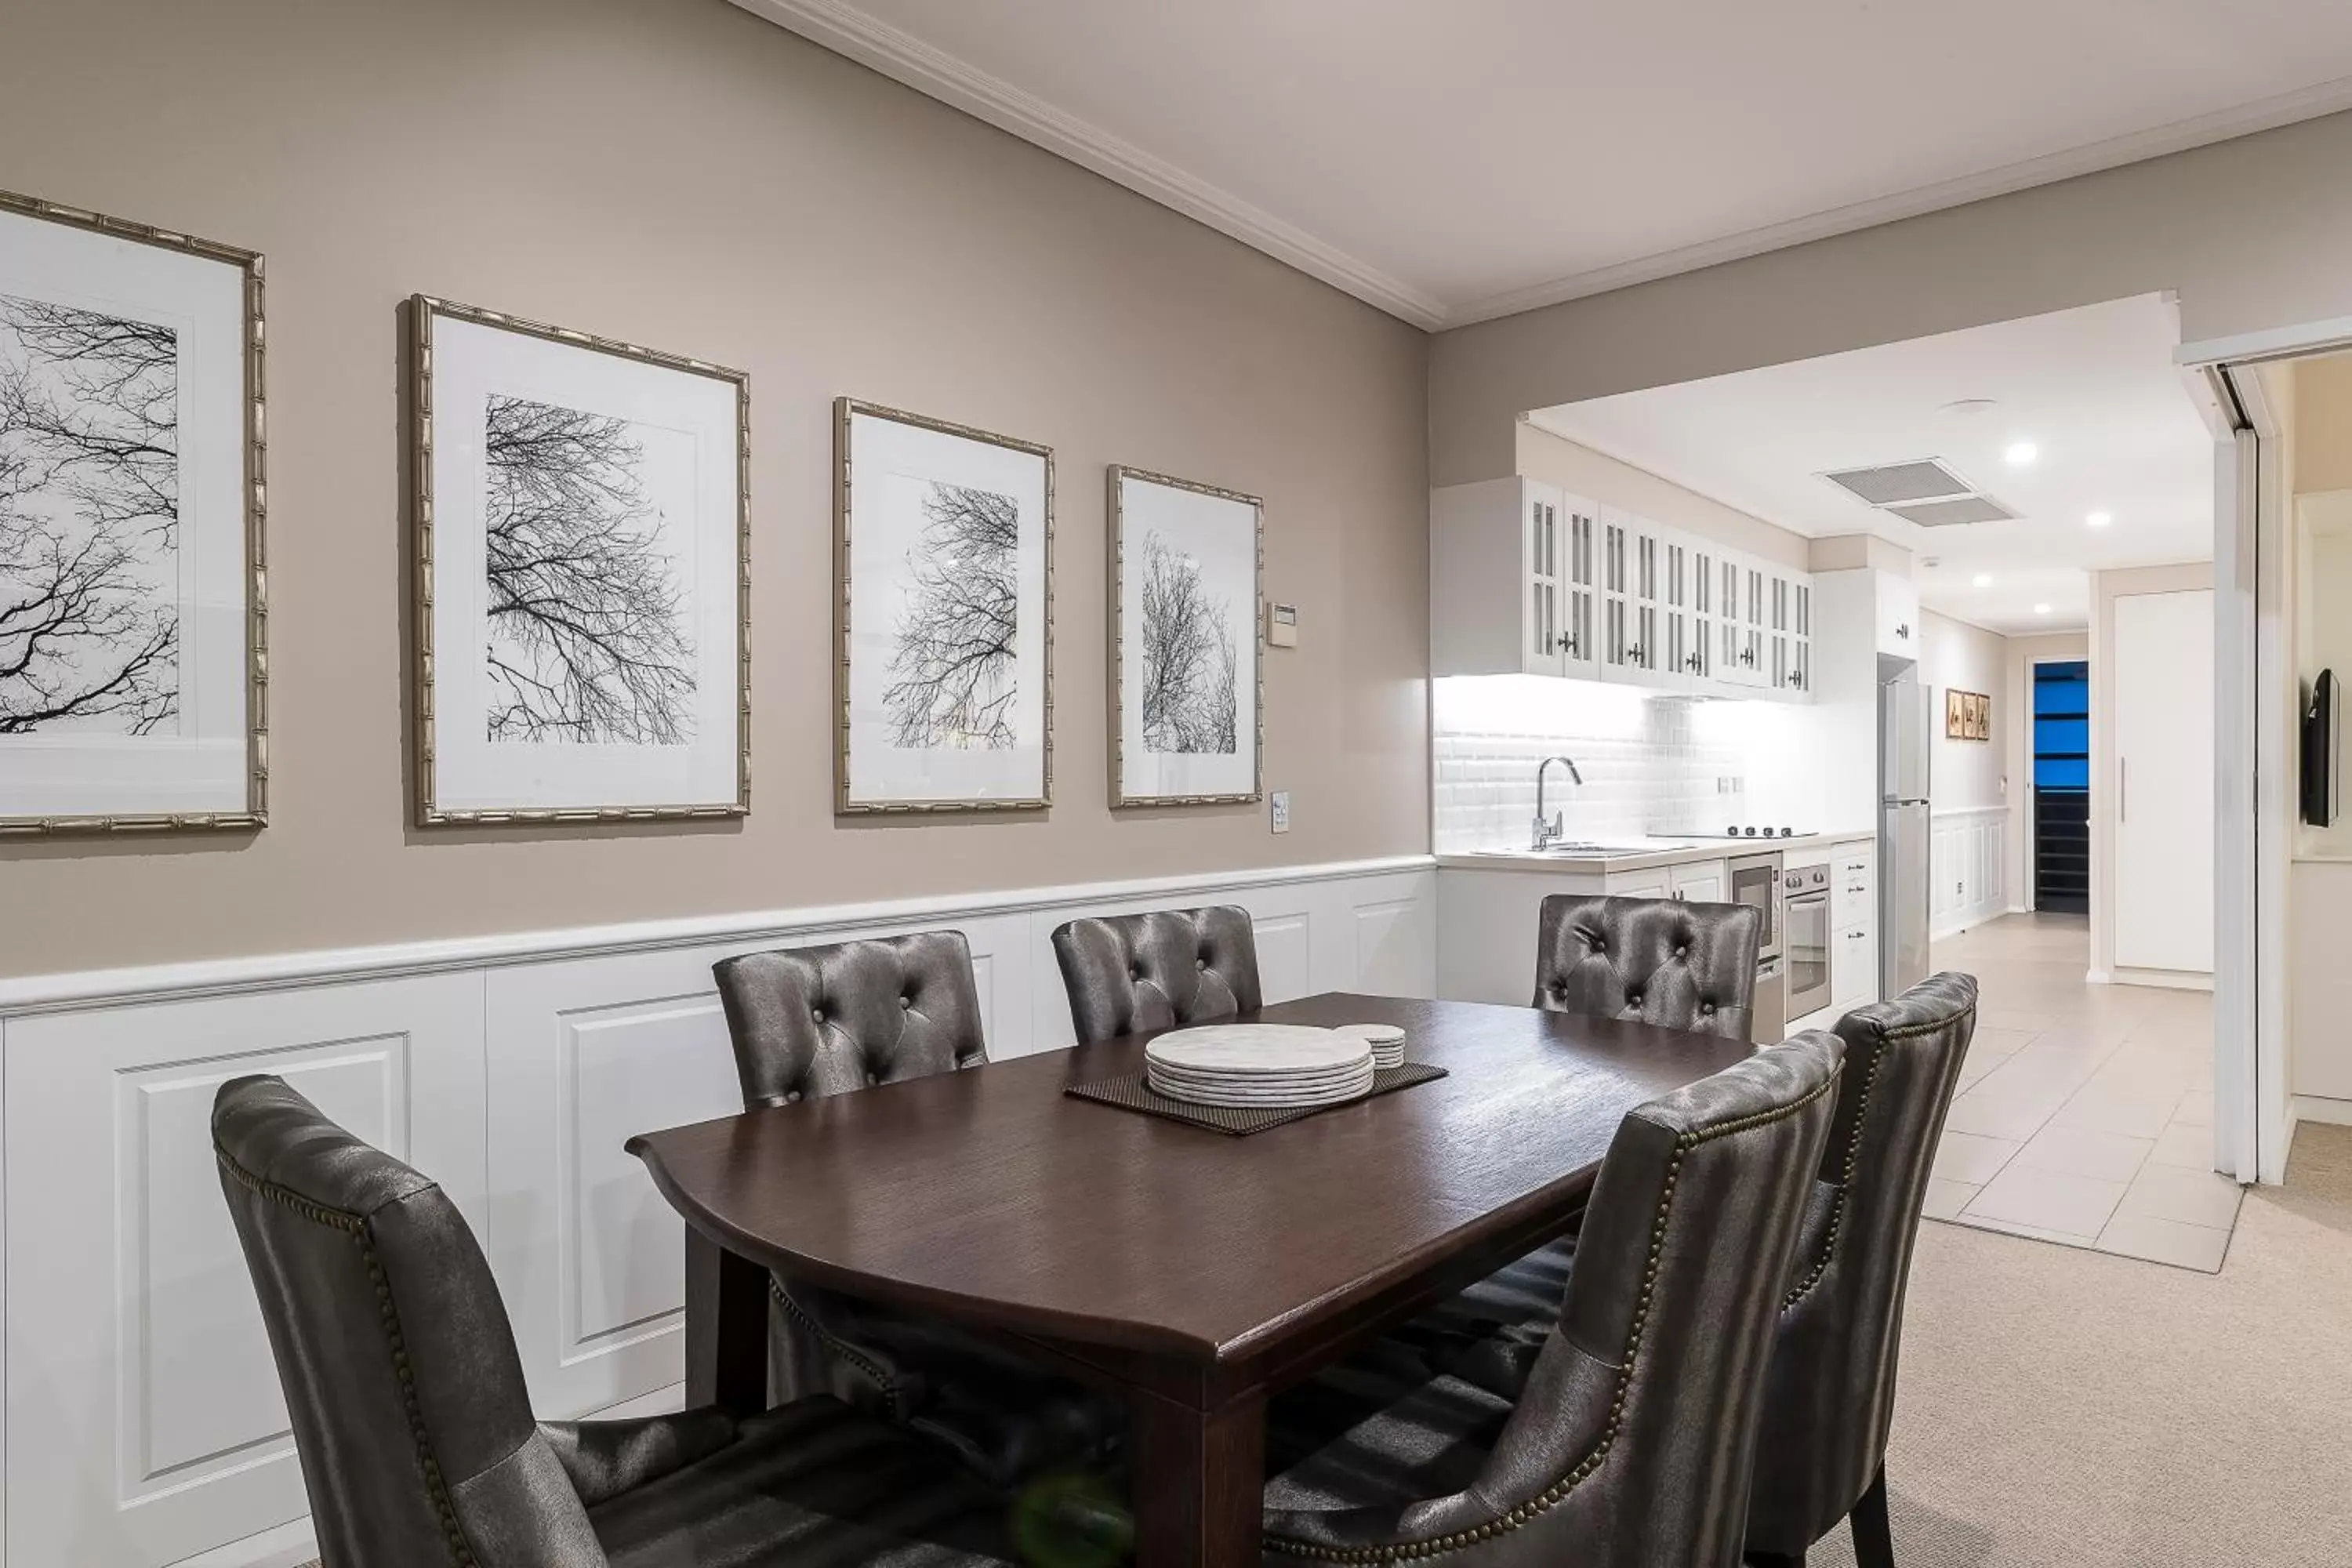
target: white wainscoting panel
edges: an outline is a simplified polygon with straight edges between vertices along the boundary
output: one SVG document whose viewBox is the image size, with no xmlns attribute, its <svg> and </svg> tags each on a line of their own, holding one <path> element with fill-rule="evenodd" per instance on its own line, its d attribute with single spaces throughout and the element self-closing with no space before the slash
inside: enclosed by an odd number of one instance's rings
<svg viewBox="0 0 2352 1568">
<path fill-rule="evenodd" d="M 7 1562 L 152 1568 L 303 1515 L 307 1509 L 272 1358 L 211 1154 L 208 1115 L 219 1083 L 252 1072 L 279 1073 L 361 1134 L 434 1173 L 476 1226 L 484 1222 L 481 977 L 462 973 L 11 1020 L 5 1043 L 7 1258 Z"/>
<path fill-rule="evenodd" d="M 1049 933 L 1074 915 L 1234 902 L 1251 911 L 1267 1000 L 1342 990 L 1429 996 L 1435 987 L 1434 871 L 1426 858 L 1005 895 L 634 929 L 463 942 L 0 985 L 0 1215 L 5 1215 L 5 1485 L 0 1493 L 5 1568 L 158 1568 L 195 1556 L 226 1568 L 282 1553 L 307 1509 L 274 1367 L 210 1154 L 209 1110 L 218 1083 L 249 1072 L 280 1073 L 346 1125 L 440 1180 L 475 1228 L 499 1282 L 538 1414 L 555 1419 L 660 1394 L 682 1377 L 682 1226 L 623 1145 L 632 1132 L 732 1113 L 741 1100 L 710 965 L 734 952 L 949 925 L 967 934 L 993 1058 L 1067 1046 L 1073 1031 Z"/>
<path fill-rule="evenodd" d="M 1940 939 L 2001 915 L 2009 908 L 2005 887 L 2007 807 L 1995 806 L 1934 811 L 1931 816 L 1931 936 Z"/>
</svg>

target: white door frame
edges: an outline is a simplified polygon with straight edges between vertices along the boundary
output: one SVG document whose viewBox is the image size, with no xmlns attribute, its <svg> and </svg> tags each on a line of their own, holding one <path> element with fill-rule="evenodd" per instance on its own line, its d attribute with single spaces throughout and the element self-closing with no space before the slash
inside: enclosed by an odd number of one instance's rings
<svg viewBox="0 0 2352 1568">
<path fill-rule="evenodd" d="M 2042 665 L 2058 663 L 2089 665 L 2092 652 L 2087 646 L 2081 655 L 2036 655 L 2024 660 L 2021 721 L 2026 729 L 2022 759 L 2028 810 L 2021 833 L 2022 841 L 2021 869 L 2022 886 L 2015 904 L 2029 912 L 2038 912 L 2038 786 L 2035 774 L 2038 728 L 2036 672 Z"/>
<path fill-rule="evenodd" d="M 2216 442 L 2215 576 L 2216 598 L 2216 1166 L 2243 1181 L 2281 1182 L 2295 1128 L 2290 1089 L 2285 1005 L 2287 987 L 2287 883 L 2293 819 L 2292 709 L 2284 596 L 2286 508 L 2276 417 L 2253 366 L 2352 347 L 2352 318 L 2182 346 L 2176 358 L 2195 374 Z"/>
</svg>

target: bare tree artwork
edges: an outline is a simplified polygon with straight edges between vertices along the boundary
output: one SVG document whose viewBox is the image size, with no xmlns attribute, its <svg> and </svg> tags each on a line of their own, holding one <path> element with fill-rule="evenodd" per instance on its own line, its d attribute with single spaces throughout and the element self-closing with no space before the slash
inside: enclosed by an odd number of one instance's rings
<svg viewBox="0 0 2352 1568">
<path fill-rule="evenodd" d="M 904 605 L 894 632 L 891 680 L 882 695 L 896 744 L 915 749 L 1007 750 L 1015 745 L 1019 512 L 1015 499 L 982 489 L 932 481 L 921 503 L 925 522 L 917 544 L 908 552 L 908 579 Z"/>
<path fill-rule="evenodd" d="M 1230 604 L 1209 594 L 1198 559 L 1171 548 L 1155 530 L 1145 536 L 1140 608 L 1143 731 L 1146 749 L 1154 752 L 1232 755 L 1237 752 L 1236 645 Z"/>
<path fill-rule="evenodd" d="M 628 420 L 493 394 L 486 414 L 488 738 L 495 741 L 684 745 L 694 740 L 696 676 L 686 596 L 661 536 L 667 520 L 647 494 L 642 475 L 645 446 Z"/>
<path fill-rule="evenodd" d="M 174 328 L 0 293 L 0 735 L 66 729 L 145 736 L 175 731 L 179 715 L 179 376 Z"/>
</svg>

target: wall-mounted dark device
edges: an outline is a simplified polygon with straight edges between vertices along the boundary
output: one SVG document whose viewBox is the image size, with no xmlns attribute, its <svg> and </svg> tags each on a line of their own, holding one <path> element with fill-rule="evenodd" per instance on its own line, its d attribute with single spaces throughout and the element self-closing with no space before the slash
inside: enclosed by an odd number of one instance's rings
<svg viewBox="0 0 2352 1568">
<path fill-rule="evenodd" d="M 2312 826 L 2324 827 L 2333 826 L 2338 816 L 2338 750 L 2341 729 L 2339 685 L 2330 669 L 2323 669 L 2312 683 L 2310 699 L 2302 723 L 2300 770 L 2300 808 L 2303 821 Z"/>
</svg>

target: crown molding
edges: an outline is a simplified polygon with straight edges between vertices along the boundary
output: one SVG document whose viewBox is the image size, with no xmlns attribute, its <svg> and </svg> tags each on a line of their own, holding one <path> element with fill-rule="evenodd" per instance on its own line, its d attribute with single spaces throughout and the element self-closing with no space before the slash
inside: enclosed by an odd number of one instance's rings
<svg viewBox="0 0 2352 1568">
<path fill-rule="evenodd" d="M 736 5 L 926 95 L 1134 191 L 1419 328 L 1433 331 L 1446 323 L 1444 302 L 1103 130 L 836 0 L 730 0 Z"/>
<path fill-rule="evenodd" d="M 2286 94 L 1855 204 L 1475 300 L 1447 310 L 1444 325 L 1449 329 L 1495 320 L 1958 206 L 2271 130 L 2352 109 L 2352 78 L 2342 78 Z"/>
</svg>

